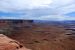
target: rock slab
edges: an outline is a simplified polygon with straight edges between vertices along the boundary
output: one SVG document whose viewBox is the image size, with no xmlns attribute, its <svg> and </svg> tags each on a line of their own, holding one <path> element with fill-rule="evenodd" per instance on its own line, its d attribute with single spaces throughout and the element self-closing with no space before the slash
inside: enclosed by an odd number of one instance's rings
<svg viewBox="0 0 75 50">
<path fill-rule="evenodd" d="M 24 46 L 17 41 L 10 38 L 2 34 L 0 34 L 0 50 L 31 50 L 26 48 Z"/>
</svg>

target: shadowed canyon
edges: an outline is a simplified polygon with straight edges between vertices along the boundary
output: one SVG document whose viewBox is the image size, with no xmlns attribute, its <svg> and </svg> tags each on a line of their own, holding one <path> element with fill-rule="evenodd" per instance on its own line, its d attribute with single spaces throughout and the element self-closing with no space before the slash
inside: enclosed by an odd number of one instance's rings
<svg viewBox="0 0 75 50">
<path fill-rule="evenodd" d="M 18 41 L 23 44 L 26 48 L 28 48 L 32 50 L 75 50 L 75 21 L 39 21 L 35 20 L 37 21 L 29 20 L 0 20 L 0 34 L 3 34 L 13 39 Z"/>
</svg>

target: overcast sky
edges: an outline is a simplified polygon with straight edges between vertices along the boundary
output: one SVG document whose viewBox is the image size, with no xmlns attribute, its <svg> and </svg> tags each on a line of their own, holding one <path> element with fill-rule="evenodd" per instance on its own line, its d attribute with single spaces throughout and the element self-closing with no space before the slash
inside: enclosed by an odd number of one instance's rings
<svg viewBox="0 0 75 50">
<path fill-rule="evenodd" d="M 27 19 L 40 20 L 75 20 L 75 0 L 0 0 L 0 19 Z"/>
</svg>

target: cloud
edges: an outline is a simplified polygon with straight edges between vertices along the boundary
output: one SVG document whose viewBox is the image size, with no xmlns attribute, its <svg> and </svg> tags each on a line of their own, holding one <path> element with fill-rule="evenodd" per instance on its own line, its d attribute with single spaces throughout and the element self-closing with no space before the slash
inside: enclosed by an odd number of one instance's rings
<svg viewBox="0 0 75 50">
<path fill-rule="evenodd" d="M 64 20 L 65 17 L 61 15 L 50 15 L 46 16 L 42 16 L 37 19 L 44 20 L 51 20 L 56 21 L 60 21 Z"/>
<path fill-rule="evenodd" d="M 21 10 L 30 9 L 43 8 L 51 8 L 56 10 L 61 11 L 60 9 L 64 8 L 64 12 L 67 6 L 68 7 L 67 10 L 69 7 L 73 7 L 74 6 L 70 6 L 75 3 L 75 0 L 0 0 L 0 11 L 8 11 L 6 12 L 11 11 Z M 63 10 L 62 9 L 62 11 L 63 11 Z"/>
<path fill-rule="evenodd" d="M 45 20 L 49 19 L 48 20 L 50 19 L 55 20 L 53 19 L 59 20 L 63 20 L 67 18 L 64 18 L 68 15 L 65 15 L 65 14 L 75 11 L 75 0 L 0 0 L 0 12 L 3 12 L 3 15 L 0 15 L 1 17 L 0 18 L 4 18 L 15 19 L 45 19 L 43 20 L 47 19 Z"/>
<path fill-rule="evenodd" d="M 75 11 L 75 0 L 53 0 L 53 3 L 51 4 L 50 5 L 51 8 L 58 11 L 58 14 L 64 14 L 69 13 L 73 11 Z"/>
<path fill-rule="evenodd" d="M 70 5 L 58 8 L 59 11 L 60 9 L 59 13 L 60 12 L 59 14 L 66 14 L 72 12 L 74 12 L 75 10 L 75 4 L 72 4 Z"/>
<path fill-rule="evenodd" d="M 11 11 L 18 10 L 31 9 L 35 8 L 44 7 L 51 3 L 53 1 L 49 0 L 0 0 L 0 11 Z"/>
<path fill-rule="evenodd" d="M 32 20 L 30 19 L 37 20 L 49 20 L 60 21 L 64 20 L 65 17 L 63 15 L 63 17 L 60 15 L 48 15 L 46 16 L 34 17 L 27 16 L 29 17 L 20 16 L 17 18 L 13 16 L 11 18 L 10 16 L 6 17 L 0 17 L 0 19 L 25 19 Z"/>
</svg>

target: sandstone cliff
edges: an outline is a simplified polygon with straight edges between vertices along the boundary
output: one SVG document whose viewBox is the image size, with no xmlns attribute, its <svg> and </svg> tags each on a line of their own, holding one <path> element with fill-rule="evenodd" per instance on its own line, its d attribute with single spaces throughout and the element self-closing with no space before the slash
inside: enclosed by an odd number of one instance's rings
<svg viewBox="0 0 75 50">
<path fill-rule="evenodd" d="M 24 47 L 24 46 L 15 40 L 12 39 L 7 37 L 8 36 L 6 36 L 2 34 L 0 34 L 0 50 L 31 50 Z"/>
</svg>

